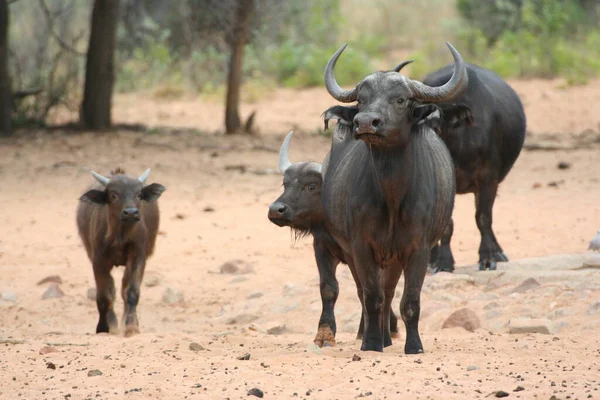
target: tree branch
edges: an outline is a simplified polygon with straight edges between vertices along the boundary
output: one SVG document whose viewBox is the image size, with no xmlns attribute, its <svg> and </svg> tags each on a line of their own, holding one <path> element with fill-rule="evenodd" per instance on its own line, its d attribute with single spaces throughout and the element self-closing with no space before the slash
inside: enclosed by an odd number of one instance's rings
<svg viewBox="0 0 600 400">
<path fill-rule="evenodd" d="M 86 53 L 83 53 L 75 49 L 62 40 L 58 34 L 54 30 L 54 21 L 50 11 L 46 4 L 44 0 L 38 0 L 46 17 L 52 37 L 54 37 L 58 43 L 61 48 L 79 56 L 86 56 Z M 12 0 L 17 1 L 19 0 Z"/>
</svg>

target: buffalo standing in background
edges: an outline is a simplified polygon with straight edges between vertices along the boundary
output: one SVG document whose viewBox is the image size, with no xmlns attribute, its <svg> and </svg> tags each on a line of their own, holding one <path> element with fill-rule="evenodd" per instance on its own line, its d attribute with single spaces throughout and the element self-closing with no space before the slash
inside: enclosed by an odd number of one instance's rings
<svg viewBox="0 0 600 400">
<path fill-rule="evenodd" d="M 129 177 L 119 168 L 108 178 L 91 171 L 98 184 L 81 196 L 76 218 L 79 233 L 93 268 L 97 291 L 96 299 L 99 316 L 96 333 L 105 332 L 118 333 L 118 323 L 114 310 L 116 295 L 115 284 L 110 272 L 114 266 L 125 266 L 121 291 L 124 304 L 123 324 L 125 325 L 125 336 L 131 336 L 140 332 L 136 310 L 140 295 L 140 288 L 147 259 L 152 255 L 159 226 L 159 212 L 157 200 L 165 189 L 163 185 L 156 183 L 144 186 L 151 169 L 146 170 L 139 178 Z"/>
</svg>

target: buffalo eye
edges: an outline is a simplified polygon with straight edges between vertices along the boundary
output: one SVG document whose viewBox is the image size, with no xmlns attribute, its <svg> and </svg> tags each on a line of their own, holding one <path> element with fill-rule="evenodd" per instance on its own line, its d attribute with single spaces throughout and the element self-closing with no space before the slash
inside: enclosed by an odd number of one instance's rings
<svg viewBox="0 0 600 400">
<path fill-rule="evenodd" d="M 111 192 L 110 195 L 111 200 L 114 201 L 118 200 L 119 196 L 116 192 Z"/>
<path fill-rule="evenodd" d="M 404 98 L 398 98 L 396 102 L 398 102 L 396 103 L 400 105 L 402 104 L 406 101 L 405 100 Z"/>
<path fill-rule="evenodd" d="M 315 183 L 312 183 L 307 185 L 307 189 L 310 191 L 312 191 L 316 190 L 317 186 Z"/>
</svg>

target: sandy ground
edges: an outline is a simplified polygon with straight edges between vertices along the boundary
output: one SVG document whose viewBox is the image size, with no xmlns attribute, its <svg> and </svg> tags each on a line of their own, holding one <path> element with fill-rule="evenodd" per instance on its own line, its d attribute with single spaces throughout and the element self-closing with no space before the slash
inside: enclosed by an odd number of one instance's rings
<svg viewBox="0 0 600 400">
<path fill-rule="evenodd" d="M 410 356 L 403 355 L 404 331 L 384 353 L 360 352 L 355 335 L 361 313 L 353 282 L 345 265 L 338 268 L 341 293 L 336 307 L 338 346 L 321 350 L 312 344 L 321 308 L 316 267 L 309 237 L 293 245 L 289 231 L 271 224 L 266 217 L 268 205 L 280 194 L 281 177 L 274 172 L 282 136 L 291 128 L 299 130 L 292 145 L 292 160 L 321 160 L 328 150 L 328 139 L 312 134 L 323 125 L 318 115 L 333 103 L 321 88 L 297 92 L 278 90 L 255 104 L 243 105 L 244 114 L 256 109 L 260 136 L 227 138 L 209 133 L 221 128 L 222 105 L 190 98 L 158 101 L 149 96 L 119 95 L 115 102 L 115 121 L 190 128 L 167 136 L 158 129 L 152 135 L 133 132 L 99 134 L 31 133 L 0 142 L 0 294 L 0 399 L 47 399 L 246 398 L 250 388 L 261 388 L 265 398 L 350 399 L 358 397 L 400 399 L 478 399 L 504 390 L 510 398 L 563 399 L 600 398 L 600 281 L 597 269 L 579 268 L 585 262 L 594 264 L 593 254 L 584 251 L 600 225 L 600 147 L 554 151 L 524 151 L 499 192 L 494 212 L 496 236 L 512 261 L 493 273 L 475 271 L 479 235 L 474 220 L 473 195 L 458 196 L 455 212 L 454 254 L 459 267 L 455 274 L 428 275 L 423 291 L 421 329 L 426 354 Z M 139 307 L 142 334 L 131 338 L 94 334 L 97 317 L 95 302 L 88 299 L 88 289 L 94 286 L 91 267 L 75 230 L 76 200 L 91 182 L 90 168 L 106 174 L 119 164 L 134 175 L 151 166 L 151 179 L 168 187 L 159 202 L 163 216 L 155 254 L 148 264 Z M 531 133 L 559 133 L 564 140 L 599 129 L 600 81 L 565 90 L 555 81 L 512 82 L 524 99 Z M 509 334 L 509 320 L 519 317 L 547 318 L 554 334 Z M 466 307 L 476 313 L 481 326 L 472 333 L 461 328 L 441 329 L 451 312 Z M 59 274 L 64 297 L 41 300 L 50 284 L 36 285 L 41 278 Z M 221 264 L 240 259 L 238 274 L 221 274 Z M 570 169 L 557 169 L 559 161 L 570 162 Z M 536 280 L 523 288 L 515 289 L 530 277 Z M 122 268 L 112 272 L 119 284 Z M 250 360 L 237 360 L 248 353 Z M 123 309 L 119 298 L 117 312 Z"/>
</svg>

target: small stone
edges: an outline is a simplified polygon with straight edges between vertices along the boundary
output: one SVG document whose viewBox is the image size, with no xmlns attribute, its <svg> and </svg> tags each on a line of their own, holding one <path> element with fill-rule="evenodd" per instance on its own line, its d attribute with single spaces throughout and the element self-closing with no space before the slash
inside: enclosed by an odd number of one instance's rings
<svg viewBox="0 0 600 400">
<path fill-rule="evenodd" d="M 189 344 L 189 349 L 196 352 L 199 351 L 205 350 L 205 349 L 201 344 L 194 342 L 193 342 Z"/>
<path fill-rule="evenodd" d="M 309 343 L 306 347 L 306 350 L 318 355 L 322 354 L 322 350 L 320 347 L 313 343 Z"/>
<path fill-rule="evenodd" d="M 514 334 L 531 333 L 552 334 L 552 325 L 550 320 L 546 319 L 517 318 L 514 318 L 509 321 L 509 333 Z"/>
<path fill-rule="evenodd" d="M 39 354 L 42 355 L 48 354 L 50 353 L 59 352 L 56 348 L 49 346 L 45 346 L 40 349 Z"/>
<path fill-rule="evenodd" d="M 104 374 L 99 370 L 97 369 L 92 369 L 94 370 L 89 370 L 87 376 L 88 374 L 88 377 L 100 376 Z"/>
<path fill-rule="evenodd" d="M 183 294 L 180 290 L 171 288 L 172 287 L 167 287 L 163 293 L 162 299 L 163 303 L 171 305 L 179 303 L 182 303 L 184 299 L 184 295 Z"/>
<path fill-rule="evenodd" d="M 248 264 L 241 260 L 231 260 L 226 262 L 219 267 L 219 272 L 222 274 L 246 274 L 254 272 L 253 266 Z"/>
<path fill-rule="evenodd" d="M 151 276 L 147 276 L 144 280 L 144 285 L 147 287 L 154 287 L 160 285 L 161 281 L 161 280 L 158 276 L 154 275 L 149 275 Z"/>
<path fill-rule="evenodd" d="M 62 284 L 63 282 L 60 276 L 58 275 L 51 275 L 44 278 L 37 282 L 37 285 L 42 285 L 46 283 L 53 283 Z"/>
<path fill-rule="evenodd" d="M 258 388 L 253 388 L 249 390 L 247 395 L 250 396 L 255 396 L 259 398 L 263 398 L 264 394 L 263 391 Z"/>
<path fill-rule="evenodd" d="M 498 294 L 494 293 L 479 293 L 471 298 L 472 301 L 486 301 L 497 300 L 501 297 Z"/>
<path fill-rule="evenodd" d="M 1 300 L 9 302 L 16 302 L 16 300 L 17 298 L 15 293 L 10 291 L 9 291 L 6 290 L 1 292 L 1 297 L 0 295 Z"/>
<path fill-rule="evenodd" d="M 467 366 L 466 370 L 468 371 L 472 371 L 480 369 L 479 368 L 478 366 L 470 365 L 468 366 Z"/>
<path fill-rule="evenodd" d="M 55 364 L 51 362 L 47 362 L 46 365 L 47 369 L 51 369 L 55 370 L 56 369 L 56 365 Z"/>
<path fill-rule="evenodd" d="M 523 391 L 526 389 L 522 386 L 517 386 L 513 391 L 516 392 Z"/>
<path fill-rule="evenodd" d="M 248 280 L 248 278 L 244 276 L 240 276 L 233 278 L 229 283 L 231 284 L 240 283 Z"/>
<path fill-rule="evenodd" d="M 250 360 L 251 355 L 249 354 L 251 353 L 245 353 L 244 355 L 237 357 L 237 360 Z"/>
<path fill-rule="evenodd" d="M 352 361 L 361 361 L 361 357 L 358 355 L 354 354 L 352 358 Z"/>
<path fill-rule="evenodd" d="M 282 325 L 277 325 L 267 329 L 267 334 L 275 335 L 279 335 L 284 333 L 286 330 L 286 325 L 284 324 L 280 324 Z"/>
<path fill-rule="evenodd" d="M 258 291 L 256 292 L 251 292 L 248 296 L 247 298 L 250 299 L 256 299 L 264 296 L 263 292 Z"/>
<path fill-rule="evenodd" d="M 214 207 L 210 206 L 206 206 L 203 210 L 205 212 L 213 212 L 215 211 Z"/>
<path fill-rule="evenodd" d="M 557 164 L 558 169 L 563 169 L 561 170 L 567 169 L 571 167 L 571 165 L 570 163 L 565 161 L 562 161 Z"/>
<path fill-rule="evenodd" d="M 600 312 L 600 301 L 594 301 L 596 302 L 592 303 L 587 312 L 588 315 L 594 315 Z"/>
<path fill-rule="evenodd" d="M 89 300 L 93 300 L 94 302 L 96 299 L 97 291 L 95 287 L 91 287 L 93 288 L 88 288 L 87 293 L 86 295 Z"/>
<path fill-rule="evenodd" d="M 230 325 L 239 324 L 250 323 L 255 321 L 260 318 L 259 317 L 255 315 L 251 314 L 240 314 L 238 315 L 230 318 L 226 320 L 226 324 Z"/>
<path fill-rule="evenodd" d="M 512 293 L 523 293 L 530 290 L 540 286 L 540 284 L 536 279 L 532 278 L 528 278 L 515 288 L 512 291 Z"/>
<path fill-rule="evenodd" d="M 54 298 L 60 298 L 64 296 L 65 295 L 64 291 L 60 288 L 59 284 L 55 283 L 51 283 L 47 289 L 43 294 L 42 296 L 42 300 Z"/>
<path fill-rule="evenodd" d="M 441 329 L 457 327 L 461 327 L 470 332 L 473 332 L 480 327 L 480 322 L 475 312 L 467 308 L 462 308 L 452 313 L 444 322 Z"/>
<path fill-rule="evenodd" d="M 495 397 L 498 398 L 508 397 L 509 395 L 509 393 L 502 391 L 496 391 L 495 393 Z"/>
</svg>

